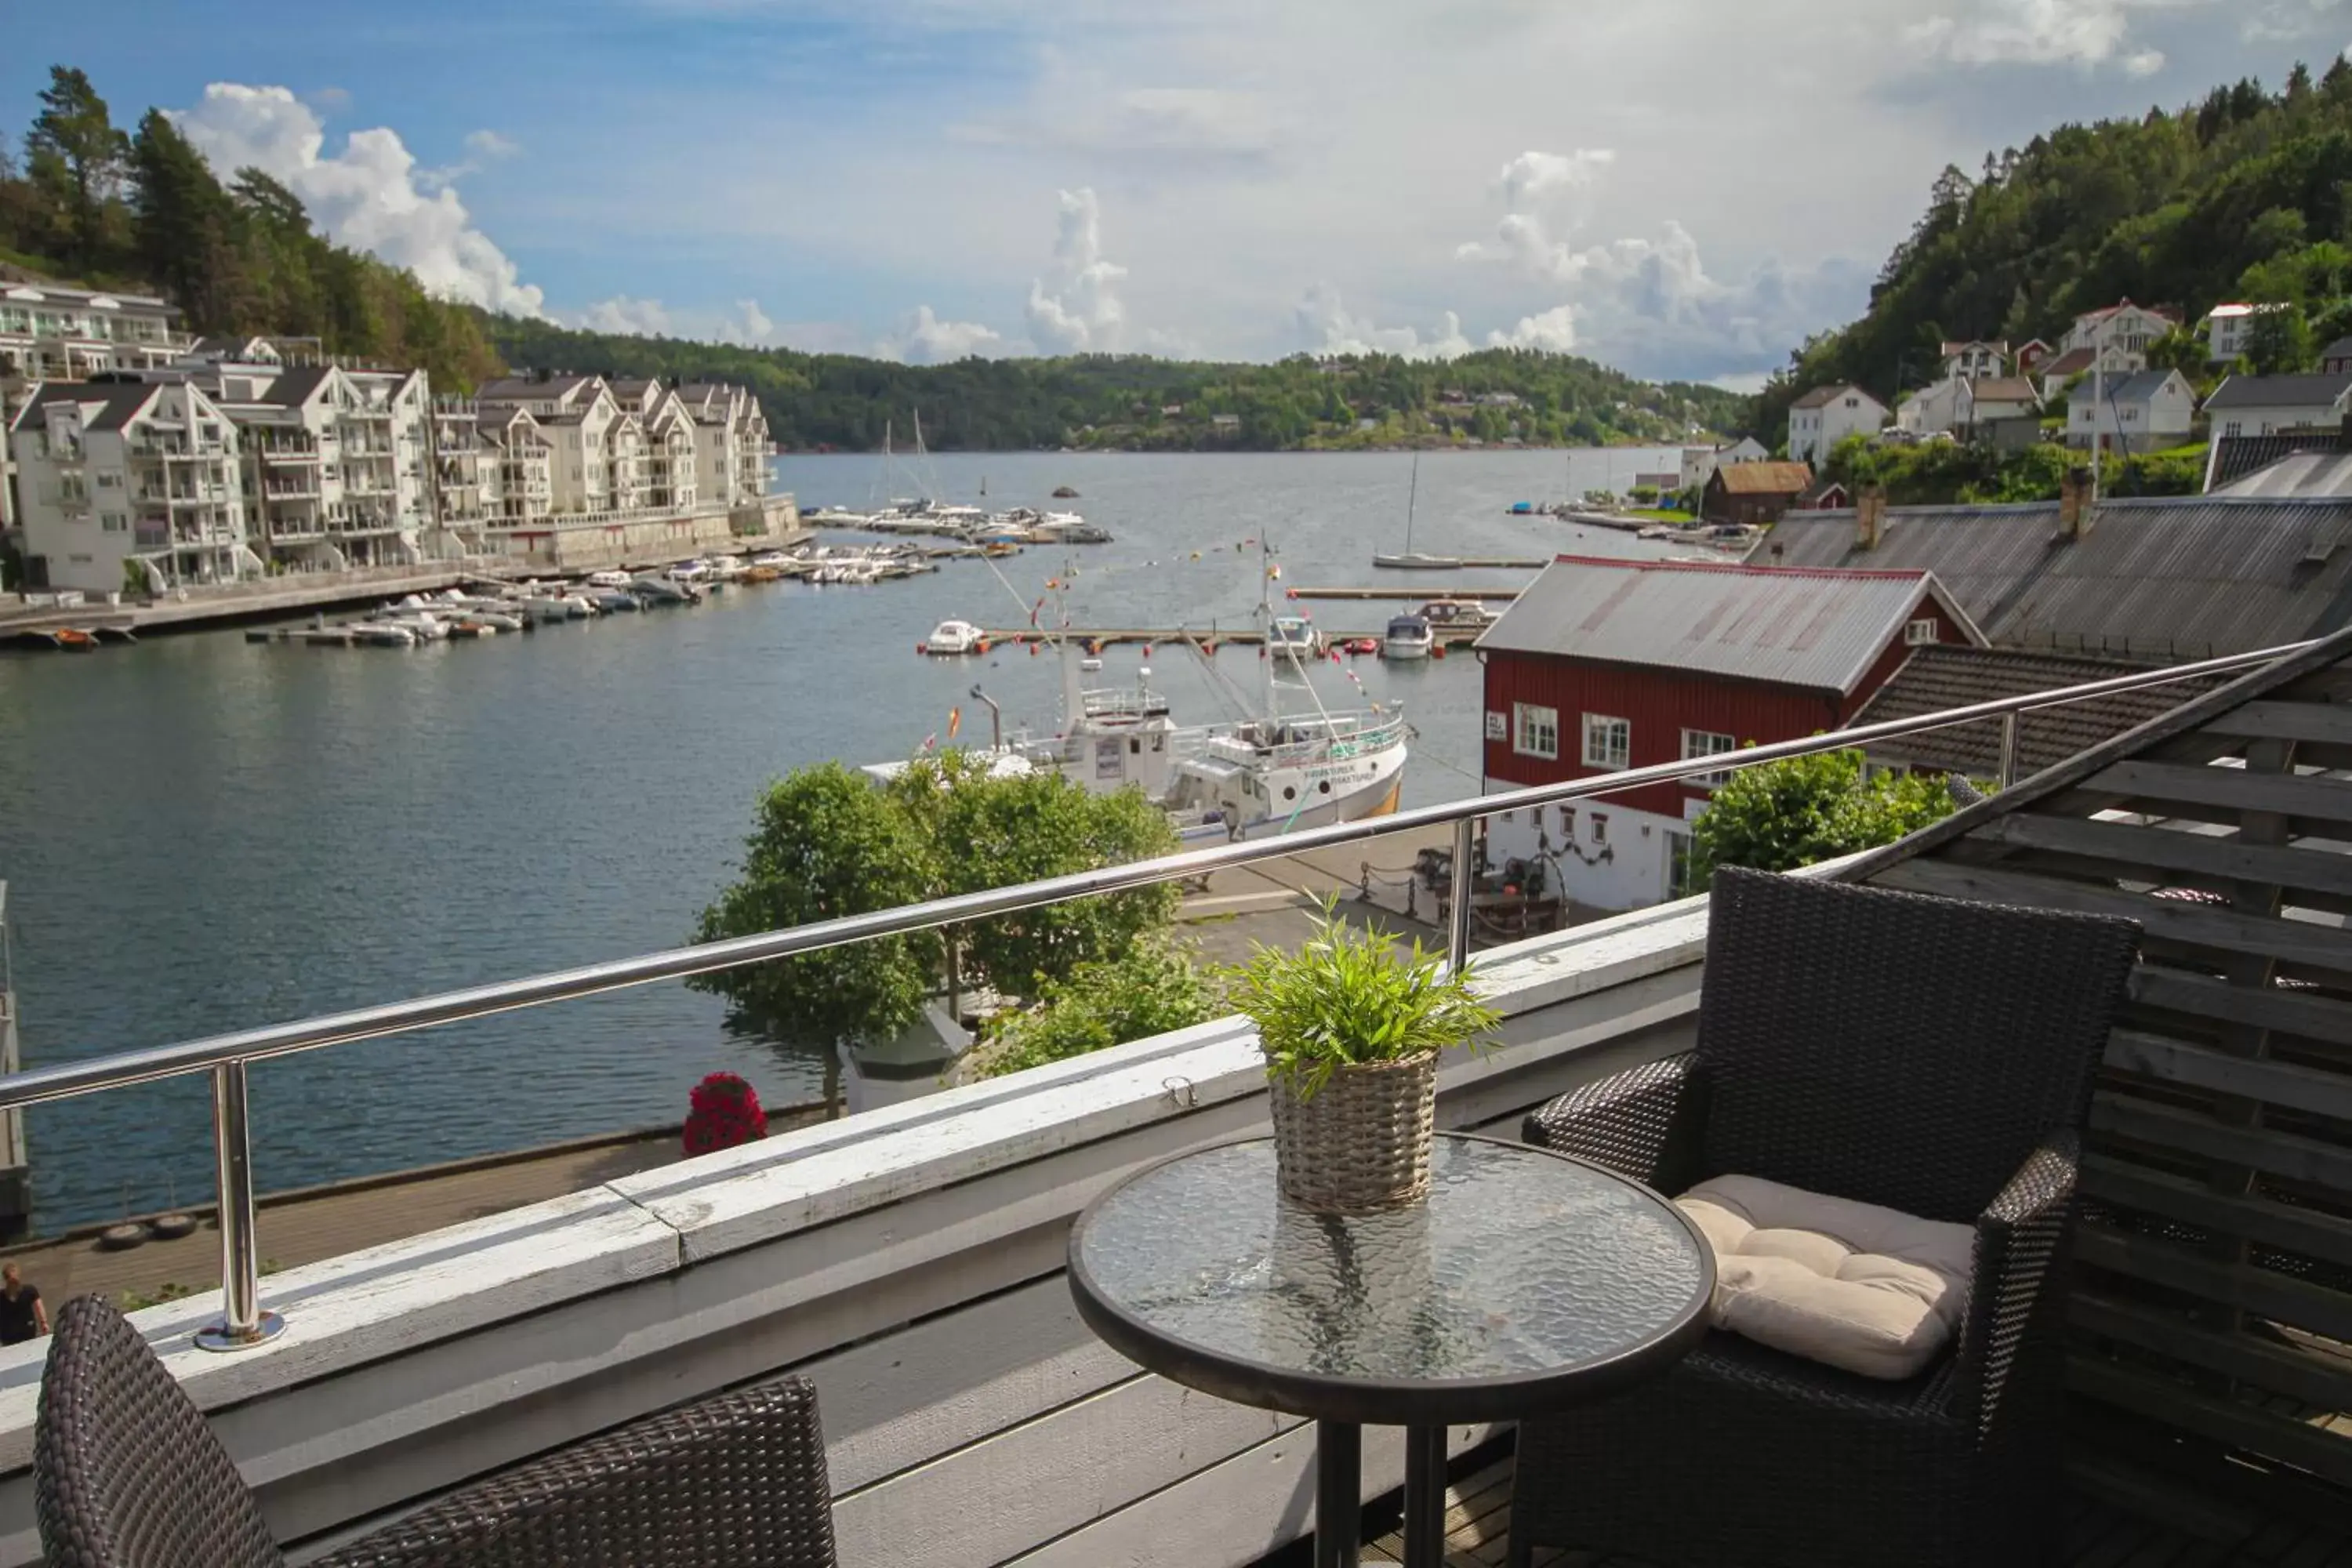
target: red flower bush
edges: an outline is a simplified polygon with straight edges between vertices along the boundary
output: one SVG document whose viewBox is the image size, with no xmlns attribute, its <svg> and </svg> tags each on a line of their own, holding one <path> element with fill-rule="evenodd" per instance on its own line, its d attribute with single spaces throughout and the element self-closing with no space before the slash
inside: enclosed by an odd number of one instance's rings
<svg viewBox="0 0 2352 1568">
<path fill-rule="evenodd" d="M 765 1137 L 768 1122 L 753 1088 L 739 1075 L 718 1071 L 706 1077 L 690 1091 L 690 1112 L 684 1124 L 684 1149 L 688 1157 L 703 1154 Z"/>
</svg>

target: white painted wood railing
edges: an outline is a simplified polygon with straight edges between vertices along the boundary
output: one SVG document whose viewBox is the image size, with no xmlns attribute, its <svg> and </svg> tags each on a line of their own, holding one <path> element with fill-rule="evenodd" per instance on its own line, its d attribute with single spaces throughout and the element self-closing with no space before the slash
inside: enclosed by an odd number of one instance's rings
<svg viewBox="0 0 2352 1568">
<path fill-rule="evenodd" d="M 1294 1418 L 1221 1403 L 1144 1373 L 1098 1343 L 1076 1318 L 1062 1275 L 1067 1226 L 1089 1198 L 1150 1160 L 1265 1127 L 1263 1067 L 1247 1025 L 1228 1019 L 674 1165 L 482 1220 L 271 1276 L 271 1297 L 299 1317 L 299 1330 L 235 1356 L 206 1355 L 188 1342 L 212 1304 L 168 1303 L 136 1315 L 259 1492 L 273 1529 L 304 1556 L 449 1488 L 676 1403 L 786 1368 L 804 1370 L 819 1386 L 844 1561 L 853 1568 L 1244 1563 L 1312 1529 L 1312 1433 Z M 1514 1131 L 1519 1113 L 1599 1073 L 1683 1047 L 1696 1003 L 1706 917 L 1694 900 L 1483 954 L 1477 973 L 1507 1020 L 1496 1048 L 1443 1067 L 1440 1121 Z M 0 1351 L 0 1566 L 37 1560 L 28 1468 L 42 1343 Z M 1367 1433 L 1366 1495 L 1401 1484 L 1400 1435 Z"/>
</svg>

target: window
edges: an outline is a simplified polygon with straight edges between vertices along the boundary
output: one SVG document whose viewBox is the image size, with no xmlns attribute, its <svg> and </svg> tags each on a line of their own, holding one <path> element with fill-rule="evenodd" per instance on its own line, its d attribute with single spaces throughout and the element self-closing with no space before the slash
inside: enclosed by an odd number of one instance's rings
<svg viewBox="0 0 2352 1568">
<path fill-rule="evenodd" d="M 1592 842 L 1596 845 L 1605 845 L 1607 840 L 1608 814 L 1596 811 L 1590 814 L 1590 819 L 1592 832 Z"/>
<path fill-rule="evenodd" d="M 1677 899 L 1689 896 L 1694 890 L 1691 886 L 1692 858 L 1692 835 L 1669 828 L 1665 833 L 1667 850 L 1668 897 Z"/>
<path fill-rule="evenodd" d="M 1681 732 L 1683 758 L 1688 759 L 1728 753 L 1738 749 L 1737 738 L 1732 734 L 1684 729 Z M 1728 770 L 1694 776 L 1690 783 L 1706 787 L 1716 787 L 1728 781 L 1730 773 Z"/>
<path fill-rule="evenodd" d="M 1556 709 L 1516 702 L 1513 707 L 1514 751 L 1520 754 L 1549 759 L 1559 756 L 1558 712 Z"/>
<path fill-rule="evenodd" d="M 1937 621 L 1930 617 L 1924 617 L 1907 622 L 1905 634 L 1905 645 L 1914 647 L 1937 643 L 1939 639 Z"/>
<path fill-rule="evenodd" d="M 99 488 L 103 489 L 119 488 L 121 482 L 121 476 L 111 471 L 100 470 L 96 474 L 96 482 Z"/>
<path fill-rule="evenodd" d="M 2233 420 L 2225 423 L 2223 432 L 2224 437 L 2236 437 L 2242 435 L 2242 422 Z"/>
<path fill-rule="evenodd" d="M 125 514 L 111 512 L 100 513 L 101 527 L 103 531 L 113 532 L 126 531 L 128 528 L 128 520 Z"/>
<path fill-rule="evenodd" d="M 1614 770 L 1630 766 L 1630 720 L 1588 713 L 1583 716 L 1583 763 L 1585 766 Z"/>
</svg>

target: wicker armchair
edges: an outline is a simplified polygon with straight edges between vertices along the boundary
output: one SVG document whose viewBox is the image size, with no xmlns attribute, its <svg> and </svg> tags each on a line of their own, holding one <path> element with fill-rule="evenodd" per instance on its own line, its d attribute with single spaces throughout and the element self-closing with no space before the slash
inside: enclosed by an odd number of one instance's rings
<svg viewBox="0 0 2352 1568">
<path fill-rule="evenodd" d="M 813 1387 L 790 1377 L 657 1415 L 465 1489 L 318 1561 L 323 1568 L 830 1568 L 835 1563 L 823 1440 Z M 35 1480 L 39 1531 L 49 1568 L 278 1568 L 284 1562 L 249 1491 L 202 1415 L 134 1329 L 102 1298 L 79 1297 L 61 1310 L 45 1370 L 36 1428 Z"/>
<path fill-rule="evenodd" d="M 1976 1227 L 1971 1292 L 1953 1350 L 1912 1380 L 1874 1382 L 1717 1331 L 1661 1380 L 1574 1412 L 1521 1422 L 1510 1533 L 1514 1565 L 1540 1545 L 1584 1548 L 1704 1568 L 2030 1563 L 2064 1532 L 2058 1509 L 2062 1260 L 2090 1085 L 2132 958 L 2137 928 L 2128 921 L 1989 906 L 1726 869 L 1716 876 L 1696 1048 L 1569 1094 L 1527 1121 L 1528 1142 L 1593 1160 L 1671 1194 L 1717 1173 L 1744 1173 Z"/>
</svg>

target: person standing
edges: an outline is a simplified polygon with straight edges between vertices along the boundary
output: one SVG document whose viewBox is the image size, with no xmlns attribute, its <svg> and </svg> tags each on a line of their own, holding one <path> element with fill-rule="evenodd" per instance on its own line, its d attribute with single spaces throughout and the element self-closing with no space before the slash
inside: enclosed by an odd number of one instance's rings
<svg viewBox="0 0 2352 1568">
<path fill-rule="evenodd" d="M 22 1343 L 51 1331 L 46 1307 L 37 1288 L 24 1281 L 19 1265 L 12 1260 L 0 1268 L 0 1345 Z"/>
</svg>

